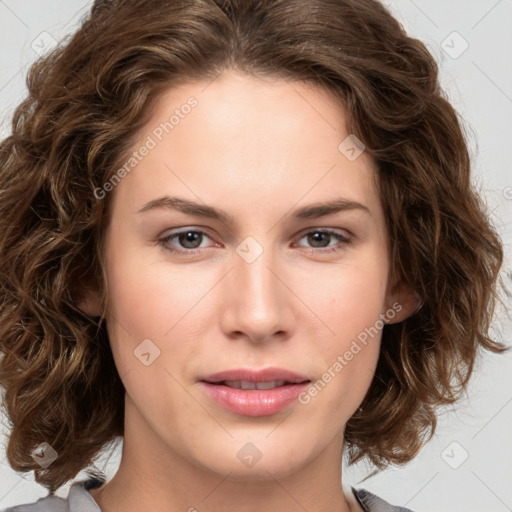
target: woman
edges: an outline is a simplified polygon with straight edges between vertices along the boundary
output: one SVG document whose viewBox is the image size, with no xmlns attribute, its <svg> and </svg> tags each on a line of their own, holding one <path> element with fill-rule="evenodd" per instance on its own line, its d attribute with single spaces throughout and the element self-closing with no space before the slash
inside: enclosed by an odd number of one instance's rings
<svg viewBox="0 0 512 512">
<path fill-rule="evenodd" d="M 412 39 L 377 0 L 255 1 L 243 0 L 117 0 L 98 2 L 71 40 L 30 69 L 29 96 L 14 114 L 13 134 L 1 144 L 0 165 L 2 234 L 0 241 L 1 272 L 0 376 L 12 429 L 6 455 L 14 470 L 31 472 L 51 493 L 26 510 L 114 511 L 161 510 L 371 511 L 403 510 L 363 489 L 342 489 L 341 460 L 345 449 L 351 463 L 367 458 L 378 469 L 410 461 L 435 431 L 437 407 L 454 402 L 467 385 L 478 349 L 505 351 L 488 333 L 503 256 L 501 243 L 470 183 L 470 160 L 457 115 L 440 90 L 435 61 L 420 41 Z M 53 492 L 90 465 L 103 447 L 120 436 L 124 439 L 120 469 L 109 482 L 91 469 L 88 480 L 75 483 L 64 501 Z"/>
</svg>

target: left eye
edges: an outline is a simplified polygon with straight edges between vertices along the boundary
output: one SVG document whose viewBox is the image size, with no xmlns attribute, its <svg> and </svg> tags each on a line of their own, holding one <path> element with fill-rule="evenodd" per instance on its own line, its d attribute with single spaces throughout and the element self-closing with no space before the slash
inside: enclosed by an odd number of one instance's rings
<svg viewBox="0 0 512 512">
<path fill-rule="evenodd" d="M 348 244 L 352 241 L 349 238 L 337 232 L 330 230 L 312 230 L 307 233 L 300 240 L 306 238 L 310 241 L 315 244 L 323 244 L 326 239 L 331 239 L 334 237 L 338 239 L 342 244 Z M 341 247 L 332 246 L 332 248 L 330 248 L 325 251 L 319 251 L 322 252 L 333 252 L 337 251 L 341 249 Z M 317 248 L 329 247 L 328 245 L 313 246 Z"/>
<path fill-rule="evenodd" d="M 188 254 L 195 254 L 200 247 L 201 243 L 205 237 L 210 238 L 204 231 L 198 230 L 186 230 L 179 232 L 174 232 L 159 240 L 159 244 L 166 250 L 177 253 Z M 351 243 L 351 239 L 337 232 L 330 230 L 311 230 L 301 237 L 298 241 L 306 239 L 311 243 L 319 245 L 313 245 L 313 252 L 318 252 L 322 253 L 339 251 L 341 247 L 324 244 L 334 237 L 340 241 L 342 245 Z M 181 246 L 181 248 L 172 247 L 169 243 L 176 238 Z M 314 249 L 321 249 L 327 247 L 332 247 L 325 250 L 319 250 L 315 251 Z"/>
</svg>

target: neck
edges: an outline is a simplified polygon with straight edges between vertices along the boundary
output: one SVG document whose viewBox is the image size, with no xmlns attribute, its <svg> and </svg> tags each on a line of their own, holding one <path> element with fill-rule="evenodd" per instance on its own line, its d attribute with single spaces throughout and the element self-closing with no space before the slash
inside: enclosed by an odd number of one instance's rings
<svg viewBox="0 0 512 512">
<path fill-rule="evenodd" d="M 193 460 L 193 454 L 179 454 L 154 433 L 139 415 L 135 414 L 125 424 L 125 429 L 121 463 L 115 476 L 105 485 L 89 491 L 103 512 L 152 510 L 224 512 L 235 509 L 239 512 L 260 512 L 264 502 L 266 512 L 358 512 L 362 510 L 357 504 L 351 492 L 344 493 L 341 481 L 341 471 L 343 440 L 342 432 L 314 459 L 309 461 L 305 453 L 302 466 L 292 469 L 273 465 L 271 458 L 262 457 L 249 471 L 236 459 L 231 471 L 215 472 Z M 291 449 L 300 451 L 300 446 Z M 239 472 L 240 467 L 246 471 Z"/>
</svg>

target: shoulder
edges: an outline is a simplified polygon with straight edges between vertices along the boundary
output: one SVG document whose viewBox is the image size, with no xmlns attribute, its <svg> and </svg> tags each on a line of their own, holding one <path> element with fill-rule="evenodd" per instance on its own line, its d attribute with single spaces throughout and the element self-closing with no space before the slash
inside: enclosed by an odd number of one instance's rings
<svg viewBox="0 0 512 512">
<path fill-rule="evenodd" d="M 363 509 L 367 512 L 414 512 L 407 508 L 392 505 L 376 495 L 370 492 L 365 489 L 356 489 L 352 486 L 352 490 L 357 500 Z"/>
<path fill-rule="evenodd" d="M 53 495 L 49 495 L 39 499 L 35 502 L 31 503 L 18 505 L 5 509 L 0 509 L 0 512 L 102 512 L 88 491 L 87 490 L 102 482 L 94 479 L 89 480 L 75 482 L 69 489 L 67 498 L 63 498 Z"/>
<path fill-rule="evenodd" d="M 65 499 L 55 496 L 45 496 L 47 497 L 40 498 L 35 502 L 26 504 L 18 505 L 5 509 L 1 509 L 0 512 L 66 512 L 67 505 Z"/>
</svg>

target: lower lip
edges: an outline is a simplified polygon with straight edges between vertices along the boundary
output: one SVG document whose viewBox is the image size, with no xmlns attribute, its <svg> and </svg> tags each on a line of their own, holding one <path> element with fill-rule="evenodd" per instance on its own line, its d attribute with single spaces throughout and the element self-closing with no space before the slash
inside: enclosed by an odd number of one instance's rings
<svg viewBox="0 0 512 512">
<path fill-rule="evenodd" d="M 230 411 L 241 415 L 250 416 L 265 416 L 275 414 L 279 412 L 292 402 L 297 399 L 298 395 L 310 385 L 310 381 L 298 384 L 291 384 L 271 389 L 263 390 L 245 390 L 233 388 L 219 384 L 214 384 L 202 381 L 200 383 L 212 399 L 216 401 L 219 405 Z"/>
</svg>

